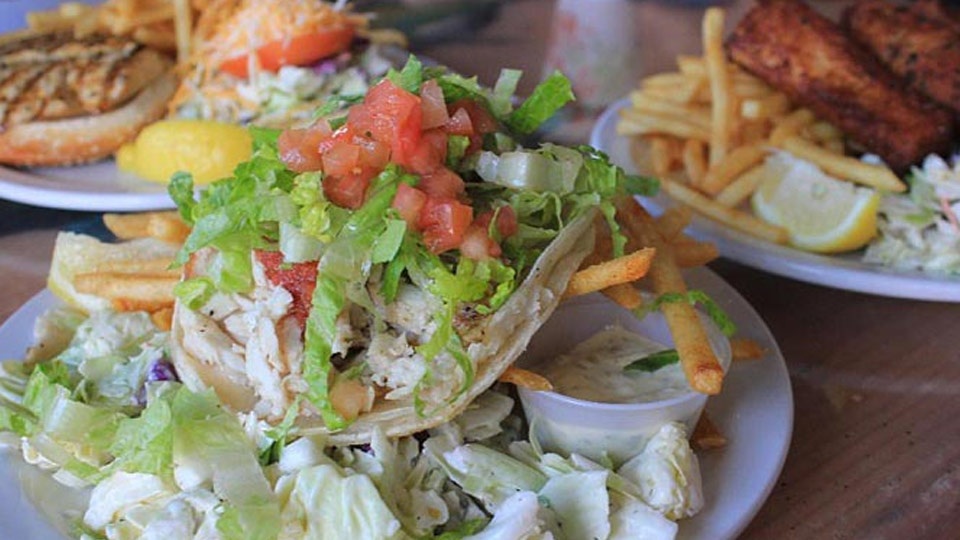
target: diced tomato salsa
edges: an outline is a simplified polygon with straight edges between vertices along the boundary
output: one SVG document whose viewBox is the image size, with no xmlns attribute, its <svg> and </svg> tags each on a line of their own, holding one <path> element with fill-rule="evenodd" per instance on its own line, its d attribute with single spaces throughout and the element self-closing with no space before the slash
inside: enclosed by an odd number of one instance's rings
<svg viewBox="0 0 960 540">
<path fill-rule="evenodd" d="M 498 257 L 501 253 L 498 241 L 516 232 L 516 214 L 507 206 L 498 212 L 495 239 L 489 233 L 492 213 L 476 216 L 465 197 L 465 185 L 461 177 L 446 165 L 448 140 L 451 135 L 466 136 L 470 142 L 467 153 L 480 151 L 485 134 L 497 131 L 497 122 L 481 104 L 471 100 L 460 100 L 446 105 L 440 86 L 433 80 L 424 83 L 418 96 L 385 79 L 370 89 L 363 102 L 354 106 L 348 111 L 346 123 L 334 132 L 323 119 L 309 128 L 284 130 L 278 141 L 280 157 L 288 167 L 297 172 L 322 171 L 324 195 L 335 204 L 354 210 L 363 205 L 371 180 L 391 162 L 420 177 L 417 187 L 400 184 L 392 206 L 412 229 L 422 233 L 424 242 L 434 254 L 458 248 L 464 256 L 476 259 Z"/>
<path fill-rule="evenodd" d="M 284 288 L 290 293 L 293 299 L 289 313 L 294 316 L 303 328 L 310 311 L 312 303 L 312 297 L 316 284 L 318 271 L 316 262 L 290 263 L 284 263 L 283 254 L 278 251 L 256 251 L 256 258 L 264 268 L 267 279 L 273 284 Z"/>
</svg>

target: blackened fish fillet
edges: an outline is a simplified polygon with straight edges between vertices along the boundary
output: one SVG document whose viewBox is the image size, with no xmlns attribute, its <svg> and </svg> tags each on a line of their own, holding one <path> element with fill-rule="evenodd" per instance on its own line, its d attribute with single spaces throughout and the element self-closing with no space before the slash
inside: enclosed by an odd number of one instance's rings
<svg viewBox="0 0 960 540">
<path fill-rule="evenodd" d="M 761 2 L 748 13 L 736 28 L 727 43 L 728 52 L 735 62 L 841 129 L 852 139 L 871 152 L 878 154 L 895 170 L 902 171 L 929 154 L 950 151 L 953 133 L 951 113 L 909 89 L 874 57 L 844 34 L 840 27 L 800 1 L 792 0 L 770 0 Z"/>
<path fill-rule="evenodd" d="M 845 24 L 854 38 L 870 50 L 897 75 L 903 77 L 912 88 L 960 114 L 960 29 L 945 16 L 929 17 L 911 7 L 894 5 L 882 0 L 866 0 L 858 2 L 849 8 L 845 16 Z"/>
</svg>

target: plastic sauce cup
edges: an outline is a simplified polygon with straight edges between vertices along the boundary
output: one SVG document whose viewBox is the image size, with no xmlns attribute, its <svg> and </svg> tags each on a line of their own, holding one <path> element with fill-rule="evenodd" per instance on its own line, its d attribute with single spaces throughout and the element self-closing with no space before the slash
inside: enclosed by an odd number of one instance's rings
<svg viewBox="0 0 960 540">
<path fill-rule="evenodd" d="M 605 455 L 618 465 L 642 451 L 648 439 L 665 423 L 673 421 L 684 423 L 691 432 L 706 403 L 708 396 L 691 390 L 678 396 L 658 401 L 638 403 L 603 403 L 574 398 L 552 391 L 534 391 L 518 387 L 524 412 L 534 434 L 544 449 L 564 454 L 576 453 L 600 461 Z M 663 315 L 658 311 L 651 312 L 642 320 L 599 294 L 570 299 L 562 304 L 532 340 L 519 365 L 527 367 L 567 353 L 580 343 L 611 326 L 617 325 L 672 348 L 673 340 Z M 732 355 L 728 339 L 710 319 L 701 312 L 701 316 L 712 347 L 724 370 L 729 369 Z"/>
</svg>

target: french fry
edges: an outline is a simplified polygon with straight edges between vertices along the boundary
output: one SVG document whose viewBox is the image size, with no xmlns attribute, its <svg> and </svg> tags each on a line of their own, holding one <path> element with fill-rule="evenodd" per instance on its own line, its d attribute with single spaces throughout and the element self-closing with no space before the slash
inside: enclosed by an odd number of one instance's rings
<svg viewBox="0 0 960 540">
<path fill-rule="evenodd" d="M 795 135 L 807 126 L 813 123 L 815 118 L 812 112 L 807 109 L 797 109 L 779 121 L 771 133 L 769 139 L 769 143 L 774 146 L 780 146 L 786 139 Z"/>
<path fill-rule="evenodd" d="M 764 222 L 748 213 L 724 206 L 702 194 L 676 182 L 664 179 L 661 184 L 661 189 L 677 201 L 690 206 L 701 213 L 735 229 L 771 242 L 783 244 L 787 242 L 789 235 L 785 229 Z"/>
<path fill-rule="evenodd" d="M 817 121 L 810 125 L 804 130 L 807 135 L 814 140 L 820 142 L 825 142 L 830 140 L 843 139 L 843 134 L 839 129 L 833 125 L 825 121 Z"/>
<path fill-rule="evenodd" d="M 721 390 L 724 373 L 710 345 L 707 335 L 693 306 L 685 302 L 667 302 L 661 308 L 671 332 L 686 378 L 694 390 L 707 394 L 717 394 Z M 679 269 L 675 263 L 670 246 L 664 242 L 657 232 L 652 217 L 631 197 L 622 197 L 617 202 L 617 215 L 622 221 L 626 233 L 632 236 L 637 243 L 653 247 L 658 252 L 650 267 L 650 277 L 655 293 L 659 295 L 666 293 L 685 293 L 687 289 Z"/>
<path fill-rule="evenodd" d="M 863 185 L 873 187 L 883 191 L 894 192 L 905 192 L 907 187 L 888 167 L 866 163 L 854 158 L 836 154 L 798 136 L 793 136 L 784 140 L 780 146 L 798 158 L 812 162 L 828 174 Z"/>
<path fill-rule="evenodd" d="M 658 232 L 664 240 L 669 243 L 674 241 L 683 231 L 689 223 L 692 217 L 692 213 L 688 207 L 680 206 L 669 208 L 662 214 L 655 219 L 655 226 Z"/>
<path fill-rule="evenodd" d="M 691 122 L 681 119 L 651 115 L 640 117 L 630 114 L 628 109 L 622 109 L 621 118 L 617 125 L 617 133 L 621 135 L 648 135 L 667 134 L 684 138 L 691 138 L 706 142 L 710 140 L 710 130 L 706 129 Z"/>
<path fill-rule="evenodd" d="M 155 326 L 162 331 L 169 331 L 172 327 L 173 310 L 172 306 L 155 311 L 150 314 L 151 319 Z"/>
<path fill-rule="evenodd" d="M 192 16 L 192 11 L 189 0 L 173 0 L 174 14 L 174 26 L 176 42 L 177 59 L 178 64 L 182 66 L 186 64 L 190 57 L 191 51 L 191 38 L 193 25 Z"/>
<path fill-rule="evenodd" d="M 173 262 L 173 258 L 153 258 L 149 259 L 125 259 L 109 260 L 101 262 L 93 266 L 92 272 L 109 273 L 132 274 L 148 276 L 164 276 L 177 277 L 181 274 L 179 270 L 170 268 Z"/>
<path fill-rule="evenodd" d="M 823 148 L 828 151 L 840 155 L 844 155 L 846 150 L 846 145 L 842 139 L 829 139 L 821 143 Z"/>
<path fill-rule="evenodd" d="M 147 235 L 154 238 L 171 243 L 182 244 L 190 234 L 191 228 L 184 222 L 176 212 L 152 213 L 147 226 Z"/>
<path fill-rule="evenodd" d="M 159 212 L 151 212 L 124 214 L 104 214 L 103 218 L 104 224 L 116 237 L 123 240 L 148 237 L 152 237 L 172 243 L 182 243 L 191 230 L 180 218 L 176 211 L 161 211 Z"/>
<path fill-rule="evenodd" d="M 790 106 L 790 102 L 786 95 L 778 92 L 761 98 L 757 98 L 745 99 L 740 106 L 740 114 L 744 119 L 758 120 L 771 118 L 782 115 L 788 111 Z"/>
<path fill-rule="evenodd" d="M 731 82 L 731 90 L 733 95 L 742 99 L 760 99 L 768 96 L 775 91 L 761 82 L 737 79 Z M 734 103 L 734 111 L 737 111 L 736 103 Z"/>
<path fill-rule="evenodd" d="M 635 114 L 640 117 L 650 114 L 671 117 L 690 122 L 703 128 L 709 129 L 711 120 L 709 107 L 680 104 L 674 101 L 660 98 L 639 92 L 633 92 L 631 96 L 632 109 L 630 115 Z"/>
<path fill-rule="evenodd" d="M 721 161 L 712 165 L 706 173 L 703 181 L 698 187 L 703 191 L 711 195 L 716 195 L 743 173 L 763 160 L 767 152 L 765 148 L 759 145 L 747 145 L 737 147 L 723 157 Z"/>
<path fill-rule="evenodd" d="M 654 171 L 657 176 L 663 176 L 669 173 L 671 169 L 672 161 L 670 142 L 665 136 L 654 136 L 650 137 L 651 155 L 651 163 Z"/>
<path fill-rule="evenodd" d="M 730 343 L 733 360 L 754 360 L 763 358 L 767 352 L 757 341 L 747 338 L 731 338 Z"/>
<path fill-rule="evenodd" d="M 724 10 L 719 8 L 708 8 L 705 14 L 702 27 L 704 49 L 712 101 L 712 126 L 710 138 L 709 162 L 712 167 L 720 162 L 728 151 L 732 129 L 734 105 L 731 95 L 732 87 L 723 45 Z"/>
<path fill-rule="evenodd" d="M 685 141 L 682 152 L 682 160 L 684 165 L 684 169 L 691 183 L 697 185 L 702 182 L 706 172 L 705 147 L 702 141 L 690 138 Z"/>
<path fill-rule="evenodd" d="M 675 87 L 647 86 L 642 89 L 642 93 L 653 98 L 671 101 L 682 104 L 689 104 L 695 102 L 706 87 L 706 80 L 696 81 L 688 80 Z"/>
<path fill-rule="evenodd" d="M 153 311 L 173 306 L 174 300 L 173 288 L 180 279 L 175 276 L 155 276 L 119 273 L 115 272 L 88 272 L 76 275 L 74 279 L 74 286 L 78 292 L 98 296 L 110 300 L 114 308 L 119 311 Z"/>
<path fill-rule="evenodd" d="M 575 273 L 570 280 L 562 297 L 566 298 L 596 292 L 617 284 L 633 282 L 646 275 L 656 252 L 653 248 L 644 248 L 624 256 L 587 267 Z"/>
<path fill-rule="evenodd" d="M 691 436 L 691 441 L 696 448 L 702 450 L 707 450 L 721 448 L 727 445 L 727 439 L 709 417 L 706 411 L 703 411 L 700 416 Z"/>
<path fill-rule="evenodd" d="M 628 282 L 622 284 L 614 285 L 601 290 L 601 293 L 622 307 L 631 311 L 636 309 L 643 305 L 643 299 L 642 295 L 636 287 Z"/>
<path fill-rule="evenodd" d="M 714 243 L 708 242 L 684 242 L 682 243 L 674 243 L 672 247 L 675 260 L 677 265 L 681 268 L 690 268 L 698 266 L 703 266 L 719 257 L 719 252 Z"/>
<path fill-rule="evenodd" d="M 723 190 L 718 193 L 714 199 L 718 204 L 731 208 L 737 207 L 744 201 L 753 194 L 763 179 L 766 171 L 764 164 L 759 164 L 748 170 L 726 186 Z"/>
<path fill-rule="evenodd" d="M 102 219 L 106 228 L 118 238 L 123 240 L 130 239 L 147 237 L 150 218 L 150 213 L 117 214 L 108 213 L 103 215 Z"/>
<path fill-rule="evenodd" d="M 655 87 L 672 88 L 692 81 L 696 81 L 697 77 L 689 77 L 681 73 L 662 73 L 645 77 L 641 82 L 641 87 L 646 88 Z"/>
<path fill-rule="evenodd" d="M 549 391 L 553 390 L 553 386 L 548 379 L 537 373 L 514 366 L 510 366 L 499 378 L 499 382 L 504 382 L 535 391 Z"/>
<path fill-rule="evenodd" d="M 771 129 L 770 124 L 768 120 L 744 120 L 739 123 L 736 135 L 736 141 L 741 145 L 747 145 L 766 144 L 767 139 Z"/>
</svg>

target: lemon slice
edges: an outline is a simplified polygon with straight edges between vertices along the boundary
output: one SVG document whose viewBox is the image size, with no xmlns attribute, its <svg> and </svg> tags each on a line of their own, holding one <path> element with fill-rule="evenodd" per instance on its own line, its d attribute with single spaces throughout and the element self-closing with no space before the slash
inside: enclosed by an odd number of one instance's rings
<svg viewBox="0 0 960 540">
<path fill-rule="evenodd" d="M 108 299 L 89 294 L 78 292 L 73 284 L 75 276 L 82 273 L 97 271 L 110 271 L 111 262 L 157 258 L 172 258 L 177 252 L 177 246 L 149 238 L 139 239 L 116 244 L 102 242 L 90 236 L 66 232 L 60 232 L 56 238 L 47 285 L 54 294 L 72 307 L 88 312 L 92 312 L 108 308 L 112 305 Z"/>
<path fill-rule="evenodd" d="M 752 197 L 753 210 L 761 219 L 783 227 L 790 233 L 790 242 L 798 248 L 821 253 L 833 253 L 857 249 L 867 244 L 877 234 L 877 212 L 881 197 L 877 191 L 830 177 L 813 164 L 784 153 L 778 153 L 767 159 L 766 174 Z"/>
<path fill-rule="evenodd" d="M 179 171 L 190 171 L 196 184 L 206 184 L 218 179 L 231 176 L 234 169 L 238 164 L 249 159 L 251 155 L 252 139 L 247 129 L 241 126 L 204 120 L 177 119 L 159 121 L 148 126 L 137 136 L 136 140 L 121 147 L 117 154 L 117 165 L 121 170 L 134 173 L 145 179 L 167 184 L 173 174 Z"/>
</svg>

